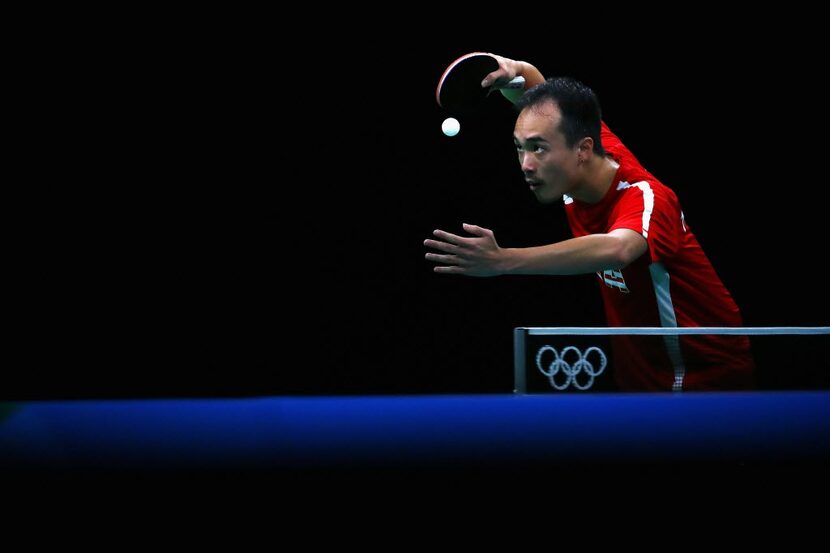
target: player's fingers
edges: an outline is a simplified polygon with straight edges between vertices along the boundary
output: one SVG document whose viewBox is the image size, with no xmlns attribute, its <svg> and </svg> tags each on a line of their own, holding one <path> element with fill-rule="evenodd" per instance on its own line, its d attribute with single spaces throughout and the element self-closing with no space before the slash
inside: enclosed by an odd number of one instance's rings
<svg viewBox="0 0 830 553">
<path fill-rule="evenodd" d="M 491 86 L 495 84 L 504 83 L 510 80 L 507 76 L 509 75 L 505 68 L 500 68 L 492 72 L 485 76 L 481 83 L 482 88 L 486 88 Z"/>
<path fill-rule="evenodd" d="M 512 78 L 509 74 L 509 70 L 504 58 L 503 57 L 490 53 L 488 54 L 498 62 L 498 68 L 485 76 L 481 84 L 482 88 L 492 87 L 497 88 L 500 83 Z"/>
<path fill-rule="evenodd" d="M 479 226 L 465 223 L 463 223 L 462 226 L 465 231 L 476 236 L 485 236 L 491 233 L 491 230 Z"/>
<path fill-rule="evenodd" d="M 424 241 L 424 246 L 435 249 L 445 252 L 455 254 L 459 253 L 460 249 L 459 247 L 448 243 L 434 240 L 428 239 Z"/>
<path fill-rule="evenodd" d="M 450 266 L 458 265 L 458 259 L 455 255 L 450 255 L 431 253 L 425 253 L 425 259 L 429 261 L 440 263 Z"/>
<path fill-rule="evenodd" d="M 438 253 L 445 253 L 455 255 L 459 255 L 462 251 L 456 246 L 443 242 L 435 242 L 427 246 L 440 252 Z"/>
<path fill-rule="evenodd" d="M 433 268 L 434 273 L 451 274 L 464 274 L 466 269 L 456 266 L 437 266 Z"/>
<path fill-rule="evenodd" d="M 447 242 L 457 245 L 463 244 L 464 240 L 462 237 L 443 231 L 439 229 L 433 230 L 433 235 Z"/>
</svg>

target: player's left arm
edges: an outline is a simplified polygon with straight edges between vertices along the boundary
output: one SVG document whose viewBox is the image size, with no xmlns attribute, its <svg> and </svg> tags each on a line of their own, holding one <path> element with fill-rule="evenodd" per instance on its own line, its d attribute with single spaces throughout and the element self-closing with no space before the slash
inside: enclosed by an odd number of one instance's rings
<svg viewBox="0 0 830 553">
<path fill-rule="evenodd" d="M 498 245 L 492 230 L 465 223 L 464 230 L 473 236 L 468 237 L 460 236 L 437 229 L 434 234 L 438 240 L 426 240 L 424 245 L 441 253 L 426 253 L 426 259 L 440 264 L 433 269 L 436 273 L 458 274 L 470 276 L 525 275 L 565 275 L 591 273 L 602 270 L 623 268 L 645 253 L 647 249 L 646 239 L 640 234 L 630 229 L 617 229 L 605 234 L 592 234 L 538 247 L 516 248 L 503 248 Z"/>
<path fill-rule="evenodd" d="M 504 274 L 520 274 L 567 275 L 592 273 L 609 269 L 623 269 L 646 252 L 648 247 L 646 239 L 640 234 L 630 229 L 620 228 L 606 233 L 594 234 L 573 238 L 547 245 L 535 247 L 505 249 Z"/>
</svg>

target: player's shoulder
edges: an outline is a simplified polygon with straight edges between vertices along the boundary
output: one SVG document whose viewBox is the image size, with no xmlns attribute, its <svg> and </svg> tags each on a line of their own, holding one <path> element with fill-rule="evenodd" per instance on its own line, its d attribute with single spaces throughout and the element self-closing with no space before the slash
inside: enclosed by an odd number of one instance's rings
<svg viewBox="0 0 830 553">
<path fill-rule="evenodd" d="M 675 205 L 677 204 L 677 197 L 673 190 L 649 173 L 645 171 L 637 171 L 623 175 L 615 185 L 620 200 L 645 198 L 649 203 L 661 203 L 666 202 Z"/>
</svg>

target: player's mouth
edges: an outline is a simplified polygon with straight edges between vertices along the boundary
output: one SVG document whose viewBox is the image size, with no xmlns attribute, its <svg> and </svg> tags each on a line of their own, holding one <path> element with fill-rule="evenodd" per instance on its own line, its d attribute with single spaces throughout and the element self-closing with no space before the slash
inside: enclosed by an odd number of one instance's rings
<svg viewBox="0 0 830 553">
<path fill-rule="evenodd" d="M 530 179 L 526 179 L 526 181 L 530 187 L 532 191 L 537 189 L 543 186 L 544 182 L 542 181 Z"/>
</svg>

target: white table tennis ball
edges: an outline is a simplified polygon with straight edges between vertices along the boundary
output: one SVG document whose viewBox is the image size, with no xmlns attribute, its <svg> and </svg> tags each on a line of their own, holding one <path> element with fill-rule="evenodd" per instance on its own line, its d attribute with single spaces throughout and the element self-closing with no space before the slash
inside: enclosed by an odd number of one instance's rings
<svg viewBox="0 0 830 553">
<path fill-rule="evenodd" d="M 460 124 L 458 120 L 452 117 L 449 117 L 444 120 L 441 126 L 442 130 L 445 135 L 450 137 L 454 136 L 458 134 L 460 130 Z"/>
</svg>

